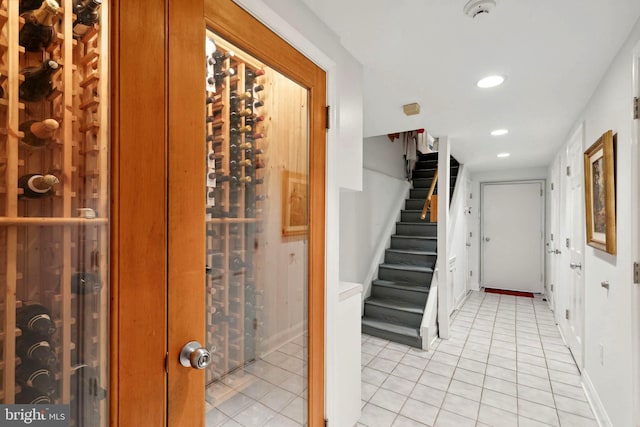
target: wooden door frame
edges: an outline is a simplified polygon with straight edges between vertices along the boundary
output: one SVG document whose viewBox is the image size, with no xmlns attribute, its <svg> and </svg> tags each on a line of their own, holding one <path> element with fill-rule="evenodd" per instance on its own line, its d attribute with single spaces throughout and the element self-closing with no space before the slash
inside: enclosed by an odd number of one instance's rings
<svg viewBox="0 0 640 427">
<path fill-rule="evenodd" d="M 192 25 L 207 16 L 207 23 L 216 33 L 254 55 L 309 90 L 310 117 L 309 150 L 309 355 L 316 354 L 308 363 L 309 387 L 308 414 L 310 427 L 324 424 L 324 344 L 326 137 L 326 73 L 230 0 L 142 0 L 135 2 L 114 0 L 111 6 L 111 178 L 112 182 L 110 271 L 111 289 L 110 425 L 178 426 L 204 423 L 204 373 L 181 367 L 174 355 L 187 340 L 198 339 L 204 343 L 204 317 L 193 310 L 185 310 L 189 303 L 184 296 L 184 287 L 202 290 L 191 295 L 204 301 L 204 255 L 204 198 L 197 190 L 186 194 L 171 189 L 202 183 L 201 170 L 196 166 L 205 155 L 182 156 L 181 144 L 204 140 L 203 67 L 183 65 L 203 62 L 199 52 L 204 52 L 204 26 Z M 188 233 L 168 233 L 190 220 L 202 225 L 201 234 L 196 226 Z M 188 313 L 180 324 L 167 325 L 167 314 Z M 184 256 L 195 245 L 201 249 L 202 259 Z M 195 113 L 185 105 L 202 105 L 202 114 Z M 180 76 L 179 83 L 168 86 L 171 76 Z M 183 398 L 166 402 L 168 392 Z M 184 421 L 188 415 L 199 417 L 201 421 Z M 186 49 L 195 45 L 203 49 Z"/>
</svg>

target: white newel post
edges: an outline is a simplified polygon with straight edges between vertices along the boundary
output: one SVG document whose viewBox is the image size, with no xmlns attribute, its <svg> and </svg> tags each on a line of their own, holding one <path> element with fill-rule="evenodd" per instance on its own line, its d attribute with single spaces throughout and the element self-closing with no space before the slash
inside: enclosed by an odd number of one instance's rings
<svg viewBox="0 0 640 427">
<path fill-rule="evenodd" d="M 450 150 L 449 137 L 439 137 L 438 152 L 438 198 L 437 247 L 438 259 L 437 263 L 438 275 L 438 327 L 440 339 L 449 339 L 449 315 L 448 310 L 449 304 L 448 300 L 449 296 L 448 288 L 450 273 L 448 264 L 449 260 L 448 228 L 449 220 L 450 190 Z"/>
</svg>

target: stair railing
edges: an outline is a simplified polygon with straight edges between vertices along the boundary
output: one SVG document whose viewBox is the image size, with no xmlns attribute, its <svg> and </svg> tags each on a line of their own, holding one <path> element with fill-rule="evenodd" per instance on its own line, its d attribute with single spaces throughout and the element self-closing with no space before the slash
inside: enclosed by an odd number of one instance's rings
<svg viewBox="0 0 640 427">
<path fill-rule="evenodd" d="M 421 220 L 425 220 L 427 212 L 432 203 L 432 198 L 434 198 L 434 194 L 435 188 L 438 178 L 438 169 L 436 169 L 434 176 L 432 179 L 431 185 L 426 199 L 420 216 Z M 433 208 L 431 209 L 430 216 L 430 221 L 435 223 L 434 219 L 437 218 Z M 436 197 L 437 200 L 437 196 Z"/>
</svg>

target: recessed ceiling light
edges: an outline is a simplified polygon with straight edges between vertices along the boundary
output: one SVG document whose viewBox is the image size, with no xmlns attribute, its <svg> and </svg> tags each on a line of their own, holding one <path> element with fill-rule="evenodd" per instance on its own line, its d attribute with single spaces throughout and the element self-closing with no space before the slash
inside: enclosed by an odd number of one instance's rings
<svg viewBox="0 0 640 427">
<path fill-rule="evenodd" d="M 505 78 L 504 76 L 496 75 L 492 76 L 489 76 L 484 78 L 479 81 L 478 80 L 477 86 L 481 88 L 490 88 L 495 87 L 500 85 L 504 82 Z"/>
<path fill-rule="evenodd" d="M 510 153 L 501 153 L 496 156 L 499 158 L 505 158 L 510 156 Z"/>
<path fill-rule="evenodd" d="M 510 132 L 506 129 L 496 129 L 498 130 L 493 130 L 491 133 L 492 136 L 500 136 L 508 134 Z"/>
</svg>

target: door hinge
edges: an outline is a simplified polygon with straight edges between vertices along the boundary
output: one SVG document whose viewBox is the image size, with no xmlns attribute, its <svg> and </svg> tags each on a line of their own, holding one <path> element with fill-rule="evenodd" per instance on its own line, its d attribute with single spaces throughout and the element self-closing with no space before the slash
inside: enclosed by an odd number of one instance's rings
<svg viewBox="0 0 640 427">
<path fill-rule="evenodd" d="M 540 191 L 540 195 L 542 198 L 543 194 L 543 190 L 541 187 Z"/>
<path fill-rule="evenodd" d="M 473 273 L 471 269 L 469 272 L 469 276 L 472 277 L 472 273 Z"/>
<path fill-rule="evenodd" d="M 472 199 L 473 194 L 471 193 L 469 193 L 469 199 Z"/>
<path fill-rule="evenodd" d="M 550 185 L 552 192 L 554 189 L 554 183 L 551 183 L 551 187 Z"/>
<path fill-rule="evenodd" d="M 328 419 L 325 419 L 324 422 L 324 426 L 327 427 L 328 425 Z"/>
<path fill-rule="evenodd" d="M 326 129 L 330 129 L 330 106 L 326 106 L 325 115 L 326 113 Z"/>
<path fill-rule="evenodd" d="M 570 240 L 568 237 L 566 240 L 566 248 L 570 248 Z"/>
<path fill-rule="evenodd" d="M 568 166 L 566 168 L 566 175 L 569 176 L 571 175 L 571 168 L 572 167 Z"/>
<path fill-rule="evenodd" d="M 165 355 L 165 372 L 168 373 L 168 351 Z"/>
<path fill-rule="evenodd" d="M 639 97 L 635 97 L 634 100 L 634 104 L 633 108 L 634 114 L 634 119 L 640 119 L 640 99 Z"/>
<path fill-rule="evenodd" d="M 635 284 L 640 284 L 640 263 L 636 262 L 634 262 L 633 273 L 633 280 Z"/>
<path fill-rule="evenodd" d="M 554 284 L 550 284 L 550 291 L 553 292 L 554 290 Z"/>
<path fill-rule="evenodd" d="M 552 232 L 550 235 L 550 240 L 553 241 L 554 241 L 554 235 Z"/>
<path fill-rule="evenodd" d="M 569 320 L 570 316 L 570 312 L 569 309 L 566 309 L 565 312 L 565 319 L 568 320 Z"/>
</svg>

